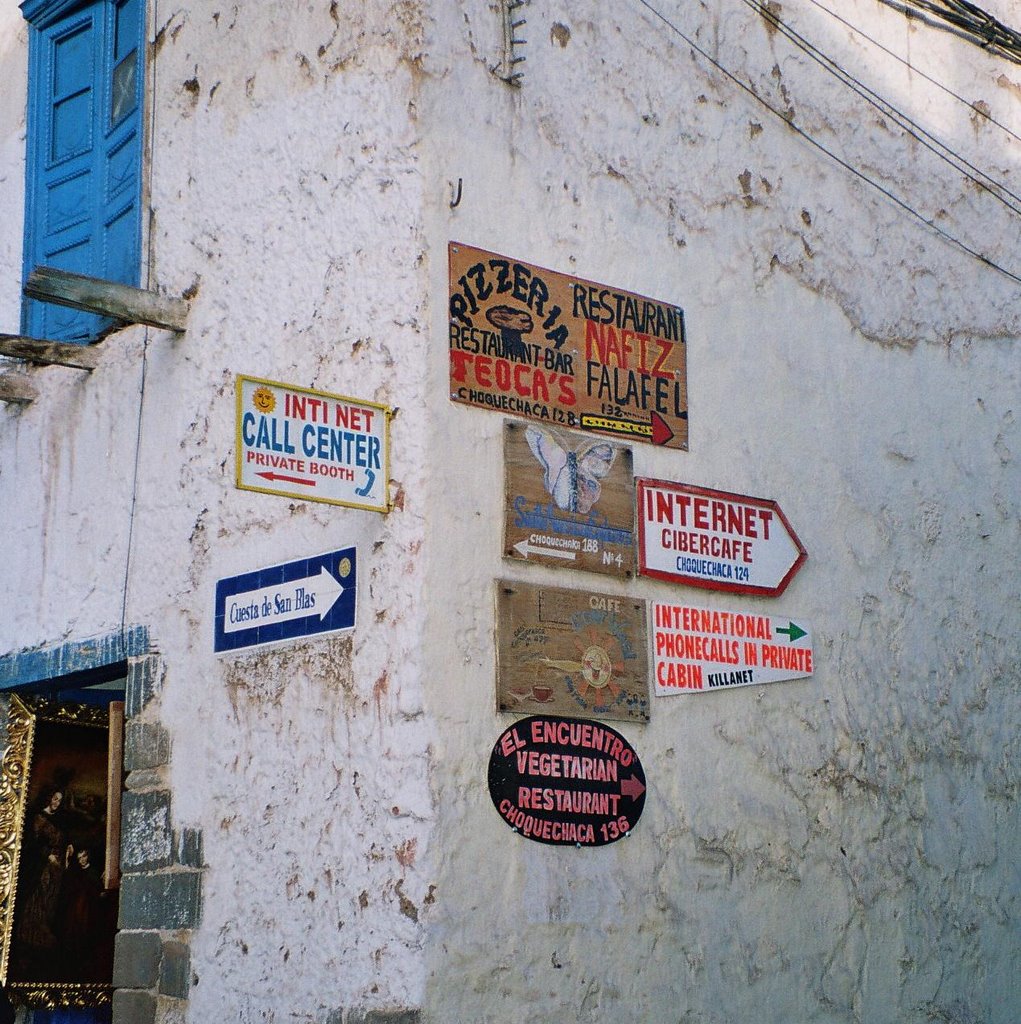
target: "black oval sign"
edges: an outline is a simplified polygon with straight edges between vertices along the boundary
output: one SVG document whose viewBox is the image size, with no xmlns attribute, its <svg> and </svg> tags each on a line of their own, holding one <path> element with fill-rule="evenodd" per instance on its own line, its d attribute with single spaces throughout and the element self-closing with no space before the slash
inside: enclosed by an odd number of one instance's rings
<svg viewBox="0 0 1021 1024">
<path fill-rule="evenodd" d="M 516 831 L 530 840 L 554 845 L 601 846 L 625 837 L 636 825 L 644 807 L 646 787 L 644 770 L 634 749 L 622 735 L 598 722 L 548 716 L 535 716 L 513 723 L 498 739 L 491 754 L 488 779 L 491 798 L 502 818 Z"/>
</svg>

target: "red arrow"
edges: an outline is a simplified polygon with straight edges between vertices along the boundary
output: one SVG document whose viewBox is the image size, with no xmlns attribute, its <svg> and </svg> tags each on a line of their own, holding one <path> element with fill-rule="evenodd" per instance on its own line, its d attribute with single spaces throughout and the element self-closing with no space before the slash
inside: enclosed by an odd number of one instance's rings
<svg viewBox="0 0 1021 1024">
<path fill-rule="evenodd" d="M 268 471 L 269 472 L 260 472 L 255 475 L 271 481 L 276 480 L 290 482 L 307 486 L 315 487 L 318 483 L 315 481 L 289 476 Z"/>
<path fill-rule="evenodd" d="M 657 445 L 662 445 L 666 444 L 674 437 L 674 433 L 662 416 L 653 410 L 650 414 L 652 430 L 652 442 Z"/>
<path fill-rule="evenodd" d="M 640 780 L 633 774 L 629 779 L 625 779 L 621 781 L 621 794 L 625 796 L 629 796 L 633 799 L 637 799 L 644 793 L 646 788 Z"/>
</svg>

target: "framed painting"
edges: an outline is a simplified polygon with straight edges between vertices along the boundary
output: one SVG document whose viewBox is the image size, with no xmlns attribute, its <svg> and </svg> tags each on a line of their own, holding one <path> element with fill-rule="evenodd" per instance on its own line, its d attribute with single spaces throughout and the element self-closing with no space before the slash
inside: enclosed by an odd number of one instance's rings
<svg viewBox="0 0 1021 1024">
<path fill-rule="evenodd" d="M 119 903 L 107 848 L 117 841 L 110 828 L 112 804 L 119 804 L 120 769 L 110 770 L 110 709 L 105 706 L 59 703 L 49 700 L 24 701 L 10 697 L 7 743 L 0 766 L 0 979 L 13 1003 L 38 1008 L 105 1006 L 111 1002 L 113 949 Z"/>
</svg>

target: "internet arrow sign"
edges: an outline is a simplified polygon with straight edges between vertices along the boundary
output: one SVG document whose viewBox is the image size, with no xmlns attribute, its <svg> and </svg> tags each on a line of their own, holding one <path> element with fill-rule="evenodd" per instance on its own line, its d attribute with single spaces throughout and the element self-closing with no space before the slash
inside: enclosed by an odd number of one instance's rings
<svg viewBox="0 0 1021 1024">
<path fill-rule="evenodd" d="M 353 628 L 356 604 L 356 548 L 343 549 L 219 580 L 216 591 L 214 650 L 220 652 Z"/>
</svg>

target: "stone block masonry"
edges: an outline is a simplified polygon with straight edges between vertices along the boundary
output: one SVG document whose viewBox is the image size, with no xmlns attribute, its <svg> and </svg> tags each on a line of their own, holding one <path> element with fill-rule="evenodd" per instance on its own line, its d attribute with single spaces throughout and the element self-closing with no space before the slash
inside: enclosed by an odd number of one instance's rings
<svg viewBox="0 0 1021 1024">
<path fill-rule="evenodd" d="M 159 973 L 159 994 L 186 1000 L 190 984 L 190 951 L 188 945 L 182 942 L 171 940 L 163 943 L 162 956 Z"/>
<path fill-rule="evenodd" d="M 140 714 L 157 694 L 162 686 L 162 659 L 157 655 L 150 654 L 129 658 L 126 686 L 125 714 L 127 719 L 132 719 Z"/>
<path fill-rule="evenodd" d="M 162 661 L 156 654 L 129 658 L 126 688 L 125 762 L 126 790 L 122 797 L 121 882 L 117 944 L 115 950 L 113 1024 L 164 1024 L 184 1017 L 191 981 L 189 933 L 201 921 L 203 847 L 201 830 L 192 828 L 173 829 L 172 796 L 165 778 L 172 754 L 169 733 L 158 720 L 160 695 L 164 676 Z"/>
<path fill-rule="evenodd" d="M 130 772 L 140 770 L 157 768 L 168 764 L 170 759 L 170 745 L 168 733 L 157 723 L 131 721 L 126 725 L 124 763 L 125 770 Z"/>
<path fill-rule="evenodd" d="M 155 986 L 158 979 L 162 946 L 159 935 L 154 932 L 143 932 L 121 931 L 116 938 L 114 961 L 113 984 L 116 989 L 148 989 Z"/>
<path fill-rule="evenodd" d="M 201 908 L 201 873 L 192 869 L 164 872 L 140 874 L 126 874 L 122 877 L 119 927 L 126 929 L 147 929 L 172 930 L 193 928 L 199 923 Z"/>
<path fill-rule="evenodd" d="M 156 1013 L 156 998 L 150 992 L 131 990 L 115 990 L 113 997 L 113 1021 L 117 1024 L 154 1024 Z"/>
<path fill-rule="evenodd" d="M 419 1009 L 401 1008 L 373 1009 L 367 1010 L 338 1008 L 330 1011 L 323 1020 L 323 1024 L 420 1024 L 421 1014 Z"/>
<path fill-rule="evenodd" d="M 169 791 L 154 791 L 137 793 L 128 791 L 123 795 L 122 806 L 121 862 L 123 871 L 148 871 L 169 866 L 173 863 L 174 845 L 170 811 L 171 797 Z"/>
</svg>

